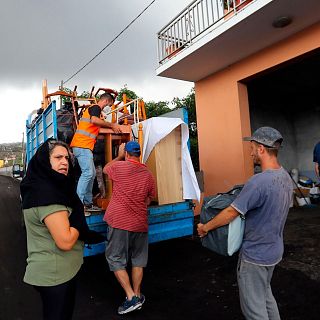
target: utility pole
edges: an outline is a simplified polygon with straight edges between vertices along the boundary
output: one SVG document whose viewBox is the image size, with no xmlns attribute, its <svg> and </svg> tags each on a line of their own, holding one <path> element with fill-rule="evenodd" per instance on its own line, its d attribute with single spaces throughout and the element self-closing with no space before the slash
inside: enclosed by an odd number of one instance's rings
<svg viewBox="0 0 320 320">
<path fill-rule="evenodd" d="M 22 132 L 22 157 L 21 160 L 22 158 L 21 162 L 23 168 L 24 165 L 24 132 Z"/>
</svg>

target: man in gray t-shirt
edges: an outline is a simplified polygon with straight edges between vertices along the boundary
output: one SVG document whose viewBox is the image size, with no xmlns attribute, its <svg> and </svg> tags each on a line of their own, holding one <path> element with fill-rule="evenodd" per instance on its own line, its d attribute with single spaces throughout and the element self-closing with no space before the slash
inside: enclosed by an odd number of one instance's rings
<svg viewBox="0 0 320 320">
<path fill-rule="evenodd" d="M 275 265 L 281 260 L 283 252 L 283 231 L 289 208 L 292 204 L 293 186 L 289 175 L 278 162 L 277 155 L 283 139 L 279 131 L 270 127 L 261 127 L 255 131 L 252 137 L 243 138 L 247 141 L 251 141 L 251 155 L 255 164 L 261 165 L 262 172 L 250 178 L 239 195 L 229 207 L 225 209 L 218 215 L 207 223 L 198 225 L 198 232 L 201 237 L 205 236 L 209 231 L 229 223 L 240 214 L 245 217 L 245 228 L 242 246 L 239 257 L 237 272 L 241 309 L 246 319 L 256 320 L 280 319 L 278 308 L 272 293 L 270 283 Z"/>
<path fill-rule="evenodd" d="M 246 184 L 239 195 L 231 205 L 234 209 L 245 217 L 245 234 L 240 254 L 242 259 L 248 262 L 260 265 L 268 266 L 277 264 L 281 260 L 283 252 L 283 231 L 288 211 L 292 201 L 292 182 L 288 173 L 282 167 L 278 169 L 268 169 L 260 173 L 253 176 Z"/>
</svg>

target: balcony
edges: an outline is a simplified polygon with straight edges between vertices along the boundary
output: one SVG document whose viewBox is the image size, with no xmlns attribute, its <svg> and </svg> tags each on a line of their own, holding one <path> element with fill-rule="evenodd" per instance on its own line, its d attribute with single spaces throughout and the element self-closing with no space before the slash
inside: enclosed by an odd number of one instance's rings
<svg viewBox="0 0 320 320">
<path fill-rule="evenodd" d="M 298 32 L 319 21 L 320 0 L 205 0 L 195 0 L 171 21 L 157 34 L 158 42 L 158 62 L 157 75 L 172 78 L 194 82 L 199 80 L 245 58 Z"/>
</svg>

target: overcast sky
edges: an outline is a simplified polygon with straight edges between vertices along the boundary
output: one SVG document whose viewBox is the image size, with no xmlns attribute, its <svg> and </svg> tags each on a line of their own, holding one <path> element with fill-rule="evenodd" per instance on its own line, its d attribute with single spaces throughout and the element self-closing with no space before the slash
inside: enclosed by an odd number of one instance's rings
<svg viewBox="0 0 320 320">
<path fill-rule="evenodd" d="M 31 111 L 40 107 L 42 93 L 41 88 L 43 78 L 48 80 L 49 92 L 57 90 L 61 80 L 66 80 L 94 56 L 141 12 L 149 4 L 151 0 L 24 0 L 1 0 L 0 19 L 0 94 L 1 109 L 0 126 L 0 143 L 21 141 L 27 116 Z M 172 100 L 175 96 L 184 97 L 189 93 L 193 83 L 157 77 L 155 70 L 157 66 L 157 42 L 156 33 L 189 4 L 192 0 L 156 0 L 154 4 L 123 34 L 95 60 L 65 86 L 72 88 L 77 84 L 79 93 L 85 90 L 90 91 L 92 86 L 119 89 L 125 84 L 146 101 Z"/>
</svg>

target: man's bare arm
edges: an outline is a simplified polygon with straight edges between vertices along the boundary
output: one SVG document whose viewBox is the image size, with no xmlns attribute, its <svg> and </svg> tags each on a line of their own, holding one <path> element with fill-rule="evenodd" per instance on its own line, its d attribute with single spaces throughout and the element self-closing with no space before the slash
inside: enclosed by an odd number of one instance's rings
<svg viewBox="0 0 320 320">
<path fill-rule="evenodd" d="M 100 127 L 104 128 L 108 128 L 112 129 L 115 133 L 122 133 L 121 126 L 115 123 L 111 123 L 103 120 L 95 116 L 92 116 L 91 119 L 91 123 L 92 123 Z"/>
<path fill-rule="evenodd" d="M 200 237 L 206 236 L 208 232 L 217 228 L 225 225 L 228 224 L 236 218 L 239 214 L 239 212 L 235 210 L 231 205 L 223 210 L 216 216 L 211 220 L 204 224 L 199 223 L 197 226 L 197 230 Z"/>
<path fill-rule="evenodd" d="M 106 172 L 105 169 L 113 164 L 114 162 L 124 160 L 125 158 L 125 143 L 122 143 L 119 147 L 118 156 L 111 161 L 106 164 L 103 169 L 103 173 L 107 174 L 107 170 Z"/>
</svg>

